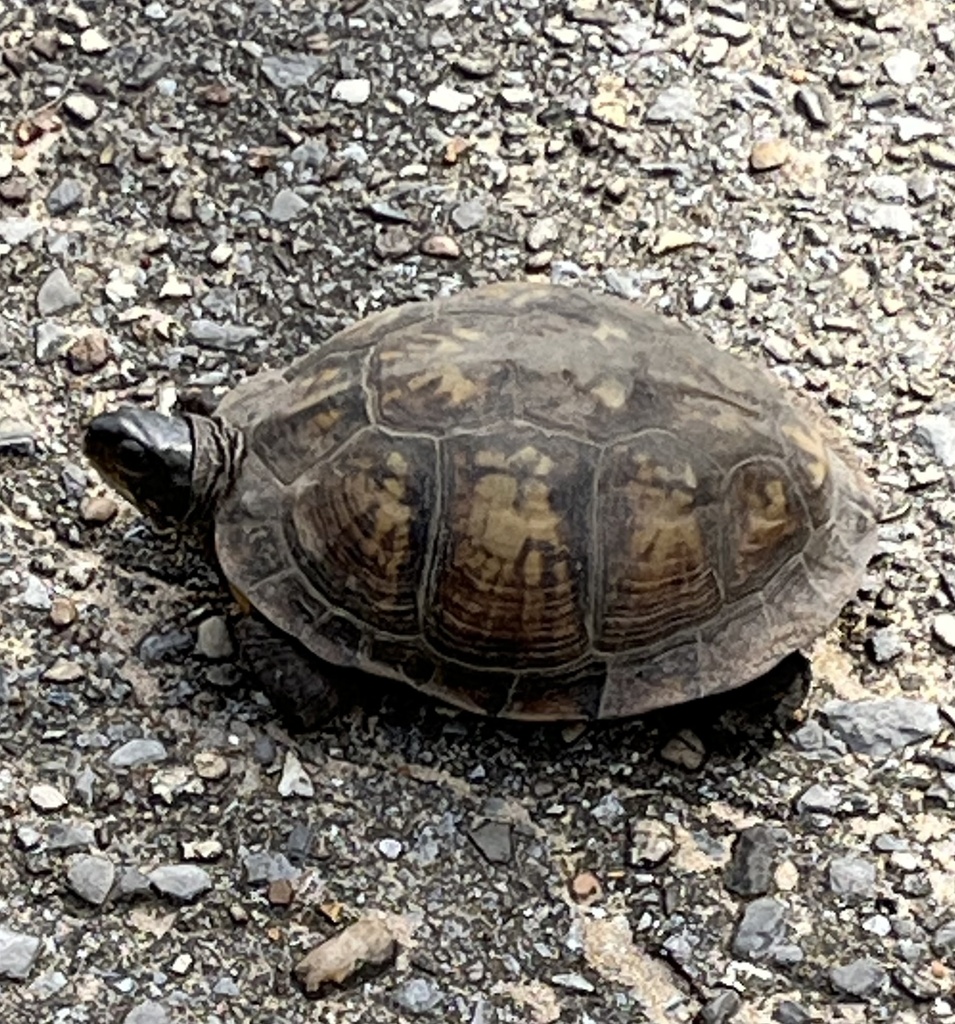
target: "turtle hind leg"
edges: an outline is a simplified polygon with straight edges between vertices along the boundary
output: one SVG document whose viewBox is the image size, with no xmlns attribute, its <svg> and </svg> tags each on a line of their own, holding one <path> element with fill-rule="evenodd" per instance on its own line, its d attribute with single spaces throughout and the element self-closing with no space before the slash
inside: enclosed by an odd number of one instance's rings
<svg viewBox="0 0 955 1024">
<path fill-rule="evenodd" d="M 260 688 L 283 719 L 296 731 L 310 731 L 329 719 L 340 702 L 347 671 L 327 665 L 312 655 L 293 639 L 280 633 L 254 613 L 242 617 L 236 624 L 235 633 L 243 658 L 252 672 Z"/>
</svg>

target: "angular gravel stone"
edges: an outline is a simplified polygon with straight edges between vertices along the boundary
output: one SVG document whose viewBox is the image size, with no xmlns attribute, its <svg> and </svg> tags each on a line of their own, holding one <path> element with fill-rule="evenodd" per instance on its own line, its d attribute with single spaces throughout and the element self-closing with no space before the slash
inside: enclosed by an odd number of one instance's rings
<svg viewBox="0 0 955 1024">
<path fill-rule="evenodd" d="M 297 193 L 290 189 L 285 189 L 276 194 L 271 205 L 269 216 L 271 220 L 277 223 L 287 223 L 293 220 L 309 208 L 309 203 Z"/>
<path fill-rule="evenodd" d="M 160 1003 L 150 1000 L 136 1004 L 123 1019 L 123 1024 L 170 1024 L 171 1019 L 167 1010 Z"/>
<path fill-rule="evenodd" d="M 906 647 L 905 643 L 895 630 L 885 627 L 874 631 L 868 641 L 868 647 L 873 660 L 879 664 L 886 664 L 899 657 L 905 653 Z"/>
<path fill-rule="evenodd" d="M 73 858 L 68 869 L 67 876 L 70 887 L 80 898 L 93 905 L 99 906 L 106 900 L 112 889 L 115 879 L 115 867 L 108 858 L 96 855 L 80 855 Z"/>
<path fill-rule="evenodd" d="M 700 1024 L 726 1024 L 734 1018 L 743 1005 L 742 997 L 735 991 L 727 988 L 714 996 L 702 1009 L 699 1015 Z"/>
<path fill-rule="evenodd" d="M 871 862 L 856 857 L 842 857 L 831 860 L 829 867 L 829 882 L 831 890 L 839 895 L 870 896 L 874 894 L 876 882 L 876 866 Z"/>
<path fill-rule="evenodd" d="M 955 404 L 940 406 L 936 411 L 919 416 L 916 421 L 916 435 L 933 454 L 939 463 L 947 469 L 955 469 Z"/>
<path fill-rule="evenodd" d="M 37 937 L 0 926 L 0 978 L 15 980 L 22 980 L 29 976 L 40 950 L 41 940 Z"/>
<path fill-rule="evenodd" d="M 371 91 L 371 81 L 365 78 L 356 78 L 352 79 L 344 79 L 336 82 L 332 89 L 331 95 L 332 99 L 352 105 L 362 105 L 369 99 Z"/>
<path fill-rule="evenodd" d="M 675 86 L 661 92 L 647 110 L 645 119 L 652 124 L 658 124 L 693 121 L 698 115 L 698 100 L 694 90 L 683 86 Z"/>
<path fill-rule="evenodd" d="M 482 824 L 471 830 L 467 835 L 489 863 L 506 863 L 510 861 L 513 855 L 511 826 L 505 823 L 489 821 Z"/>
<path fill-rule="evenodd" d="M 80 124 L 87 125 L 93 122 L 99 114 L 99 106 L 93 98 L 82 94 L 72 94 L 65 99 L 63 105 L 66 111 Z"/>
<path fill-rule="evenodd" d="M 728 891 L 743 897 L 761 896 L 768 893 L 773 883 L 773 877 L 780 843 L 785 834 L 782 830 L 763 825 L 755 825 L 739 832 L 733 845 L 731 859 L 724 876 L 724 885 Z"/>
<path fill-rule="evenodd" d="M 781 903 L 771 897 L 765 897 L 754 900 L 746 906 L 733 938 L 733 951 L 735 955 L 756 960 L 771 957 L 776 950 L 782 947 L 787 932 L 786 909 Z"/>
<path fill-rule="evenodd" d="M 436 983 L 430 979 L 420 977 L 411 979 L 395 991 L 394 998 L 399 1007 L 414 1015 L 420 1015 L 428 1012 L 437 1006 L 443 999 L 443 993 Z"/>
<path fill-rule="evenodd" d="M 37 295 L 37 307 L 41 316 L 53 316 L 73 308 L 81 303 L 81 297 L 71 284 L 63 268 L 57 268 L 49 274 L 40 288 Z"/>
<path fill-rule="evenodd" d="M 127 742 L 113 752 L 109 758 L 109 765 L 114 768 L 134 768 L 147 764 L 165 760 L 167 753 L 165 746 L 161 741 L 155 739 L 137 738 Z"/>
<path fill-rule="evenodd" d="M 198 319 L 191 322 L 188 329 L 188 337 L 201 346 L 207 348 L 228 351 L 238 351 L 244 349 L 248 341 L 258 337 L 260 333 L 257 328 L 232 324 L 222 324 L 206 319 Z"/>
<path fill-rule="evenodd" d="M 212 879 L 205 870 L 195 865 L 187 864 L 171 864 L 156 868 L 148 874 L 149 881 L 160 893 L 185 902 L 192 901 L 212 888 Z"/>
<path fill-rule="evenodd" d="M 937 705 L 904 697 L 883 700 L 829 701 L 822 709 L 831 731 L 844 740 L 852 751 L 875 757 L 886 757 L 908 745 L 920 742 L 937 734 L 942 726 Z"/>
<path fill-rule="evenodd" d="M 46 198 L 46 205 L 49 212 L 52 216 L 58 216 L 79 205 L 83 202 L 86 194 L 84 185 L 79 179 L 66 177 L 62 179 Z"/>
<path fill-rule="evenodd" d="M 476 103 L 476 98 L 471 94 L 459 91 L 445 85 L 439 85 L 430 91 L 427 97 L 427 104 L 436 109 L 449 113 L 459 113 L 469 109 Z"/>
<path fill-rule="evenodd" d="M 860 958 L 847 965 L 834 967 L 830 971 L 830 980 L 834 989 L 838 992 L 861 998 L 872 995 L 882 988 L 887 978 L 886 971 L 874 960 L 867 958 Z"/>
<path fill-rule="evenodd" d="M 277 88 L 284 89 L 300 88 L 307 85 L 320 68 L 322 62 L 316 57 L 298 54 L 272 55 L 262 59 L 260 66 L 263 76 Z"/>
<path fill-rule="evenodd" d="M 463 231 L 472 229 L 481 225 L 487 219 L 487 208 L 482 202 L 476 199 L 471 199 L 457 205 L 451 212 L 451 219 L 457 228 Z"/>
<path fill-rule="evenodd" d="M 919 53 L 910 49 L 900 49 L 884 57 L 883 67 L 888 78 L 896 85 L 907 86 L 915 83 L 921 69 L 922 59 Z"/>
<path fill-rule="evenodd" d="M 234 654 L 233 644 L 226 619 L 221 616 L 212 616 L 201 621 L 197 631 L 197 637 L 196 648 L 199 654 L 211 660 L 228 659 Z"/>
</svg>

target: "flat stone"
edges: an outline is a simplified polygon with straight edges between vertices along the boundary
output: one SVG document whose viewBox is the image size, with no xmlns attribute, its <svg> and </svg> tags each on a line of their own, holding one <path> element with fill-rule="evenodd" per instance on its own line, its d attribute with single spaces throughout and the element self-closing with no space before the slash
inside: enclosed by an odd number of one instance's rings
<svg viewBox="0 0 955 1024">
<path fill-rule="evenodd" d="M 165 760 L 167 752 L 163 743 L 155 739 L 140 738 L 130 740 L 115 750 L 108 759 L 111 767 L 116 768 L 132 768 Z"/>
<path fill-rule="evenodd" d="M 79 123 L 85 125 L 92 123 L 99 114 L 99 106 L 93 98 L 86 95 L 77 93 L 69 96 L 64 100 L 63 105 L 66 111 Z"/>
<path fill-rule="evenodd" d="M 111 48 L 112 44 L 100 31 L 95 28 L 87 28 L 81 33 L 79 41 L 80 48 L 82 52 L 93 55 L 106 52 Z"/>
<path fill-rule="evenodd" d="M 59 809 L 67 804 L 67 797 L 58 789 L 52 785 L 40 783 L 31 787 L 29 791 L 29 798 L 31 803 L 40 810 L 49 811 Z"/>
<path fill-rule="evenodd" d="M 829 701 L 822 709 L 830 730 L 846 742 L 852 751 L 875 757 L 886 757 L 908 745 L 920 742 L 936 735 L 942 727 L 937 705 L 908 698 L 892 698 L 854 701 Z"/>
<path fill-rule="evenodd" d="M 856 857 L 842 857 L 831 860 L 829 867 L 829 882 L 831 890 L 839 895 L 870 896 L 874 894 L 876 882 L 876 866 L 872 862 Z"/>
<path fill-rule="evenodd" d="M 833 967 L 830 971 L 830 980 L 833 988 L 837 992 L 861 998 L 874 994 L 883 987 L 887 977 L 886 971 L 874 960 L 867 958 L 860 958 L 847 965 Z"/>
<path fill-rule="evenodd" d="M 309 208 L 309 202 L 292 189 L 283 189 L 274 196 L 269 213 L 269 218 L 276 223 L 288 223 L 296 218 Z"/>
<path fill-rule="evenodd" d="M 366 78 L 340 79 L 333 87 L 331 93 L 332 99 L 351 105 L 362 105 L 369 99 L 371 91 L 371 81 Z"/>
<path fill-rule="evenodd" d="M 308 993 L 315 993 L 329 983 L 342 984 L 365 966 L 381 966 L 393 960 L 397 951 L 397 944 L 389 922 L 380 918 L 368 916 L 357 921 L 313 949 L 295 965 L 294 973 Z"/>
<path fill-rule="evenodd" d="M 768 893 L 772 885 L 781 840 L 785 837 L 785 833 L 780 829 L 764 825 L 754 825 L 738 833 L 733 844 L 731 858 L 724 877 L 724 885 L 727 890 L 743 897 L 761 896 Z"/>
<path fill-rule="evenodd" d="M 41 942 L 40 938 L 0 926 L 0 978 L 15 980 L 22 980 L 28 977 L 39 953 Z"/>
<path fill-rule="evenodd" d="M 419 1015 L 427 1013 L 436 1007 L 443 999 L 442 991 L 434 980 L 422 977 L 417 977 L 409 980 L 395 991 L 394 998 L 398 1006 L 412 1015 Z"/>
<path fill-rule="evenodd" d="M 260 65 L 262 75 L 277 88 L 284 89 L 304 87 L 316 73 L 321 65 L 319 58 L 313 56 L 298 54 L 288 54 L 286 55 L 271 55 L 263 58 Z"/>
<path fill-rule="evenodd" d="M 302 763 L 292 750 L 287 750 L 285 757 L 282 773 L 278 786 L 278 793 L 284 797 L 299 796 L 308 798 L 314 796 L 314 786 Z"/>
<path fill-rule="evenodd" d="M 115 879 L 115 867 L 109 859 L 103 856 L 91 854 L 84 854 L 73 857 L 67 872 L 67 880 L 74 893 L 87 902 L 96 906 L 103 904 L 111 892 Z"/>
<path fill-rule="evenodd" d="M 461 113 L 471 108 L 477 101 L 474 95 L 457 90 L 445 85 L 439 85 L 430 91 L 426 99 L 427 104 L 431 107 L 449 113 Z"/>
<path fill-rule="evenodd" d="M 234 649 L 226 618 L 222 616 L 211 616 L 200 622 L 197 632 L 196 650 L 199 654 L 211 660 L 228 659 L 234 654 Z"/>
<path fill-rule="evenodd" d="M 955 404 L 945 404 L 916 418 L 916 436 L 932 453 L 938 462 L 947 469 L 955 469 Z"/>
<path fill-rule="evenodd" d="M 30 217 L 11 217 L 0 219 L 0 241 L 12 247 L 20 244 L 42 229 L 42 225 L 38 221 Z"/>
<path fill-rule="evenodd" d="M 735 955 L 755 960 L 769 957 L 774 949 L 782 943 L 786 935 L 786 909 L 781 903 L 771 897 L 764 897 L 752 901 L 746 906 L 733 938 L 733 951 Z"/>
<path fill-rule="evenodd" d="M 556 222 L 551 218 L 542 218 L 534 221 L 527 233 L 525 243 L 528 249 L 534 253 L 552 245 L 560 236 Z"/>
<path fill-rule="evenodd" d="M 425 255 L 437 258 L 448 259 L 457 259 L 461 254 L 460 245 L 449 235 L 437 234 L 424 239 L 420 246 L 420 251 Z"/>
<path fill-rule="evenodd" d="M 731 989 L 725 989 L 711 998 L 701 1010 L 698 1019 L 701 1024 L 726 1024 L 734 1018 L 743 1005 L 742 999 L 738 993 Z"/>
<path fill-rule="evenodd" d="M 63 268 L 56 268 L 46 277 L 37 294 L 37 307 L 41 316 L 53 316 L 75 307 L 81 303 L 81 297 L 71 284 Z"/>
<path fill-rule="evenodd" d="M 47 196 L 46 201 L 47 209 L 52 216 L 58 216 L 77 206 L 81 205 L 85 198 L 86 192 L 85 187 L 79 179 L 67 177 L 62 179 Z"/>
<path fill-rule="evenodd" d="M 907 647 L 901 636 L 892 627 L 885 627 L 874 630 L 868 640 L 867 646 L 873 660 L 879 664 L 887 664 L 905 653 Z"/>
<path fill-rule="evenodd" d="M 790 158 L 792 154 L 792 147 L 788 140 L 776 138 L 757 141 L 753 146 L 750 153 L 750 165 L 753 170 L 760 171 L 775 169 L 784 165 Z"/>
<path fill-rule="evenodd" d="M 646 112 L 646 120 L 652 124 L 672 123 L 694 121 L 698 115 L 698 103 L 696 94 L 692 89 L 682 86 L 673 86 L 660 93 Z"/>
<path fill-rule="evenodd" d="M 509 824 L 503 822 L 487 821 L 469 831 L 468 836 L 487 861 L 491 863 L 508 863 L 513 856 L 512 830 Z"/>
<path fill-rule="evenodd" d="M 186 335 L 202 347 L 227 351 L 240 351 L 245 347 L 247 342 L 259 336 L 258 328 L 227 323 L 221 323 L 202 318 L 191 321 Z"/>
<path fill-rule="evenodd" d="M 458 204 L 451 212 L 451 219 L 457 228 L 463 231 L 469 230 L 479 226 L 484 222 L 487 216 L 487 209 L 484 203 L 477 199 L 470 199 Z"/>
<path fill-rule="evenodd" d="M 149 881 L 157 890 L 163 894 L 184 902 L 191 901 L 212 888 L 212 879 L 203 868 L 190 864 L 171 864 L 159 867 L 148 874 Z"/>
<path fill-rule="evenodd" d="M 167 1010 L 159 1003 L 152 1000 L 147 1000 L 134 1006 L 124 1018 L 122 1024 L 170 1024 L 171 1019 Z"/>
</svg>

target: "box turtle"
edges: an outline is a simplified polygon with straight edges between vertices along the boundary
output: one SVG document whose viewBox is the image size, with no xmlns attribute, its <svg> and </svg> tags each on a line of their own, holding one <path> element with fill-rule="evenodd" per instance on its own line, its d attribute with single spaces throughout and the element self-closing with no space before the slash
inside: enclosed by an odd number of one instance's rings
<svg viewBox="0 0 955 1024">
<path fill-rule="evenodd" d="M 471 711 L 527 720 L 623 717 L 735 687 L 758 676 L 827 627 L 856 589 L 875 544 L 876 518 L 872 489 L 830 424 L 769 376 L 669 320 L 616 298 L 578 288 L 506 282 L 392 309 L 358 322 L 283 370 L 258 373 L 226 395 L 212 416 L 169 416 L 129 406 L 94 418 L 86 431 L 86 452 L 105 478 L 161 524 L 211 524 L 223 575 L 252 610 L 236 629 L 263 688 L 282 711 L 308 726 L 328 713 L 343 685 L 356 685 L 362 671 L 396 679 Z"/>
</svg>

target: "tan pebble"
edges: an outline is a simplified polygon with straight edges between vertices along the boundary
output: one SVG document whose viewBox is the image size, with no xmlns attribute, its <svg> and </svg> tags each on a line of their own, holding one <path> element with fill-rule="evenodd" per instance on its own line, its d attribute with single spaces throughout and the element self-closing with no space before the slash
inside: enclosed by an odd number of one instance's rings
<svg viewBox="0 0 955 1024">
<path fill-rule="evenodd" d="M 381 965 L 393 959 L 397 949 L 397 943 L 389 922 L 377 918 L 367 917 L 356 922 L 314 949 L 295 966 L 294 973 L 308 992 L 315 992 L 328 982 L 341 983 L 353 975 L 365 965 Z"/>
<path fill-rule="evenodd" d="M 218 780 L 228 776 L 230 769 L 229 763 L 226 758 L 219 754 L 211 751 L 203 751 L 196 754 L 193 759 L 196 772 L 199 777 L 208 780 Z"/>
<path fill-rule="evenodd" d="M 74 622 L 77 616 L 77 612 L 75 604 L 68 598 L 64 597 L 55 597 L 52 602 L 50 612 L 50 620 L 56 626 L 62 628 L 68 626 Z"/>
<path fill-rule="evenodd" d="M 789 892 L 793 891 L 798 887 L 799 881 L 799 874 L 798 869 L 792 861 L 783 861 L 777 868 L 774 874 L 774 878 L 777 888 L 781 891 Z"/>
<path fill-rule="evenodd" d="M 59 658 L 52 666 L 43 673 L 42 677 L 45 682 L 66 683 L 77 682 L 85 677 L 85 672 L 82 667 L 74 662 Z"/>
<path fill-rule="evenodd" d="M 421 252 L 426 255 L 448 259 L 456 259 L 462 254 L 457 242 L 448 235 L 438 234 L 426 238 L 421 244 Z"/>
<path fill-rule="evenodd" d="M 701 766 L 705 757 L 705 749 L 701 740 L 691 730 L 683 730 L 670 739 L 660 752 L 661 759 L 689 770 L 696 770 Z"/>
<path fill-rule="evenodd" d="M 942 979 L 946 977 L 948 973 L 948 970 L 944 964 L 937 960 L 931 962 L 931 972 L 933 976 L 938 979 Z"/>
<path fill-rule="evenodd" d="M 750 165 L 753 170 L 760 171 L 775 169 L 781 167 L 789 160 L 792 151 L 790 143 L 786 139 L 775 138 L 758 141 L 752 148 L 750 155 Z"/>
<path fill-rule="evenodd" d="M 571 891 L 576 901 L 589 903 L 599 899 L 602 894 L 602 889 L 598 878 L 593 872 L 585 871 L 575 876 L 571 883 Z"/>
<path fill-rule="evenodd" d="M 219 840 L 213 839 L 182 843 L 182 852 L 184 860 L 191 861 L 213 861 L 223 854 L 223 845 Z"/>
<path fill-rule="evenodd" d="M 112 498 L 105 496 L 92 496 L 83 499 L 80 505 L 80 515 L 83 521 L 89 524 L 106 524 L 118 513 L 118 505 Z"/>
<path fill-rule="evenodd" d="M 187 953 L 182 953 L 177 956 L 170 965 L 170 969 L 172 973 L 180 975 L 186 974 L 191 968 L 193 964 L 193 959 L 191 955 Z"/>
<path fill-rule="evenodd" d="M 68 353 L 68 361 L 71 371 L 77 374 L 83 374 L 92 372 L 106 364 L 110 357 L 110 351 L 107 339 L 103 331 L 91 330 L 76 340 L 70 347 Z"/>
<path fill-rule="evenodd" d="M 268 901 L 273 905 L 284 906 L 290 905 L 294 897 L 294 889 L 291 882 L 287 879 L 276 879 L 269 884 L 267 892 Z"/>
<path fill-rule="evenodd" d="M 651 247 L 651 252 L 655 255 L 660 255 L 696 244 L 698 238 L 690 233 L 678 230 L 664 230 L 657 235 Z"/>
<path fill-rule="evenodd" d="M 29 790 L 29 799 L 34 806 L 41 810 L 56 810 L 66 805 L 67 799 L 63 793 L 56 788 L 48 784 L 36 784 Z"/>
</svg>

